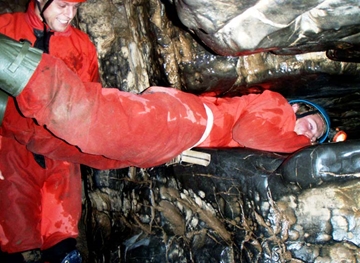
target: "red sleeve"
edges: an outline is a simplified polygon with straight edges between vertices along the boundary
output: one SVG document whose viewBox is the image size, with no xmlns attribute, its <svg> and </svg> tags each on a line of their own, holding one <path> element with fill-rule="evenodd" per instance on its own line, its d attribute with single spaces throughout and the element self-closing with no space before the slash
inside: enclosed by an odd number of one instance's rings
<svg viewBox="0 0 360 263">
<path fill-rule="evenodd" d="M 111 169 L 115 169 L 127 167 L 127 165 L 120 161 L 107 158 L 103 156 L 99 155 L 94 155 L 81 152 L 76 146 L 71 145 L 60 139 L 52 135 L 41 126 L 35 126 L 34 135 L 28 142 L 26 146 L 28 150 L 35 153 L 40 154 L 52 159 L 66 161 L 79 164 L 83 164 L 98 169 L 102 170 Z"/>
<path fill-rule="evenodd" d="M 26 147 L 30 151 L 37 154 L 40 154 L 52 159 L 57 160 L 67 161 L 75 163 L 84 164 L 99 169 L 108 169 L 123 168 L 125 163 L 116 160 L 112 160 L 100 155 L 94 155 L 83 153 L 75 146 L 68 144 L 63 140 L 58 138 L 52 134 L 42 126 L 36 124 L 33 119 L 23 117 L 16 108 L 13 96 L 9 97 L 3 121 L 0 129 L 2 137 L 7 137 L 15 140 Z"/>
<path fill-rule="evenodd" d="M 296 119 L 295 115 L 291 106 L 283 96 L 276 92 L 266 91 L 259 95 L 253 95 L 248 97 L 248 104 L 236 122 L 233 128 L 233 139 L 243 146 L 256 149 L 277 152 L 283 152 L 288 153 L 293 152 L 303 147 L 310 145 L 310 141 L 307 137 L 297 135 L 294 130 Z"/>
<path fill-rule="evenodd" d="M 245 147 L 267 151 L 276 152 L 290 153 L 295 151 L 306 146 L 310 145 L 310 141 L 307 137 L 302 135 L 298 135 L 293 131 L 284 131 L 279 127 L 262 118 L 254 118 L 250 115 L 246 115 L 239 119 L 239 120 L 234 127 L 233 132 L 233 137 L 235 141 L 236 141 Z"/>
</svg>

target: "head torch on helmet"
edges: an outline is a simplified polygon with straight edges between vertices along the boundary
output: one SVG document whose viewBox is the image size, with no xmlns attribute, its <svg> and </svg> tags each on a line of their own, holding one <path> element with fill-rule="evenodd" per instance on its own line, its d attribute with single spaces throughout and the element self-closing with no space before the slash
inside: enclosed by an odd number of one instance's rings
<svg viewBox="0 0 360 263">
<path fill-rule="evenodd" d="M 324 108 L 319 105 L 314 103 L 307 100 L 299 99 L 295 99 L 297 100 L 293 100 L 289 101 L 290 104 L 301 103 L 307 104 L 308 105 L 312 107 L 317 111 L 315 112 L 311 112 L 311 114 L 319 113 L 320 115 L 323 119 L 325 123 L 325 131 L 323 135 L 318 139 L 319 143 L 322 143 L 326 141 L 329 135 L 330 129 L 331 124 L 329 115 L 326 112 Z"/>
<path fill-rule="evenodd" d="M 345 131 L 341 130 L 338 127 L 334 129 L 330 129 L 329 136 L 329 142 L 341 142 L 346 140 L 347 139 L 347 135 Z"/>
</svg>

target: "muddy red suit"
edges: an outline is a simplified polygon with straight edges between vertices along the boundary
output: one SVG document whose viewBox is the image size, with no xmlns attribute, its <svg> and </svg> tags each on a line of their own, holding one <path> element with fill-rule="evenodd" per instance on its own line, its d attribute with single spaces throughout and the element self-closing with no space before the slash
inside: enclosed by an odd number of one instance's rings
<svg viewBox="0 0 360 263">
<path fill-rule="evenodd" d="M 9 98 L 5 116 L 6 121 L 10 121 L 7 128 L 2 124 L 1 133 L 0 169 L 5 178 L 0 184 L 0 190 L 2 197 L 0 204 L 1 215 L 0 230 L 0 242 L 1 250 L 11 253 L 19 252 L 36 248 L 47 249 L 60 241 L 69 237 L 76 237 L 78 233 L 77 225 L 81 212 L 81 176 L 78 164 L 57 159 L 50 159 L 45 155 L 45 163 L 46 169 L 42 168 L 34 159 L 33 153 L 29 149 L 30 145 L 23 144 L 25 139 L 37 140 L 32 135 L 32 130 L 37 129 L 41 132 L 43 140 L 37 142 L 46 144 L 45 137 L 54 137 L 51 133 L 35 123 L 33 120 L 23 117 L 16 107 L 13 98 Z M 81 80 L 86 82 L 99 80 L 96 50 L 86 34 L 72 27 L 68 27 L 64 32 L 54 32 L 50 39 L 49 53 L 63 60 L 70 69 L 78 75 Z M 17 40 L 24 39 L 34 44 L 36 40 L 35 32 L 42 32 L 44 25 L 35 13 L 35 1 L 30 1 L 27 12 L 1 14 L 0 19 L 0 32 Z M 21 136 L 16 136 L 11 132 L 14 130 L 21 131 Z M 56 191 L 51 185 L 56 182 L 60 186 Z"/>
</svg>

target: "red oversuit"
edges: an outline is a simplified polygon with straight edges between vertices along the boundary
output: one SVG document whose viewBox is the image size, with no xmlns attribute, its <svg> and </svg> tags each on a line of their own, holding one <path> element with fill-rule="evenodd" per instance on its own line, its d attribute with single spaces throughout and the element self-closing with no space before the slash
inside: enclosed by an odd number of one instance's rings
<svg viewBox="0 0 360 263">
<path fill-rule="evenodd" d="M 71 237 L 76 237 L 78 233 L 77 225 L 81 212 L 81 179 L 79 165 L 62 160 L 51 159 L 45 156 L 45 170 L 36 162 L 32 153 L 23 140 L 26 136 L 30 136 L 29 127 L 34 127 L 40 130 L 44 137 L 53 137 L 52 134 L 31 119 L 23 117 L 15 106 L 14 99 L 9 97 L 8 103 L 5 114 L 5 118 L 8 125 L 8 130 L 2 125 L 1 132 L 0 169 L 5 179 L 0 181 L 0 240 L 1 250 L 10 253 L 14 253 L 36 248 L 47 249 L 62 240 Z M 88 36 L 79 30 L 70 27 L 64 32 L 55 32 L 50 39 L 49 53 L 65 62 L 68 67 L 79 76 L 82 82 L 99 81 L 98 65 L 96 51 Z M 44 25 L 36 15 L 34 1 L 31 1 L 27 13 L 20 13 L 4 14 L 0 16 L 0 32 L 17 40 L 25 39 L 34 44 L 36 40 L 34 30 L 43 31 Z M 11 132 L 11 128 L 21 131 L 22 135 L 17 137 Z"/>
</svg>

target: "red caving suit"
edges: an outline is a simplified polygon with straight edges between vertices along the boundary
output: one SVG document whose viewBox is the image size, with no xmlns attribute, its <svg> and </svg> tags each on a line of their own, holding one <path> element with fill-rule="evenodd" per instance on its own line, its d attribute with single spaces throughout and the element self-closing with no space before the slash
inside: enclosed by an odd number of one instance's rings
<svg viewBox="0 0 360 263">
<path fill-rule="evenodd" d="M 79 164 L 61 160 L 56 160 L 45 157 L 46 169 L 42 168 L 36 161 L 24 142 L 31 135 L 32 126 L 39 130 L 43 137 L 53 137 L 53 135 L 42 127 L 37 125 L 33 120 L 22 116 L 15 106 L 14 99 L 9 96 L 4 122 L 1 129 L 0 169 L 6 180 L 0 180 L 0 240 L 1 250 L 10 253 L 14 253 L 37 248 L 46 249 L 64 239 L 78 236 L 77 224 L 81 214 L 81 178 Z M 98 66 L 96 50 L 86 34 L 70 26 L 65 32 L 55 32 L 50 39 L 50 54 L 61 59 L 84 82 L 99 80 Z M 34 1 L 31 1 L 27 13 L 20 13 L 4 14 L 0 16 L 0 32 L 17 40 L 25 39 L 34 44 L 36 39 L 33 29 L 43 30 L 43 24 L 36 15 L 34 9 Z M 22 132 L 17 138 L 10 130 L 15 129 Z"/>
</svg>

